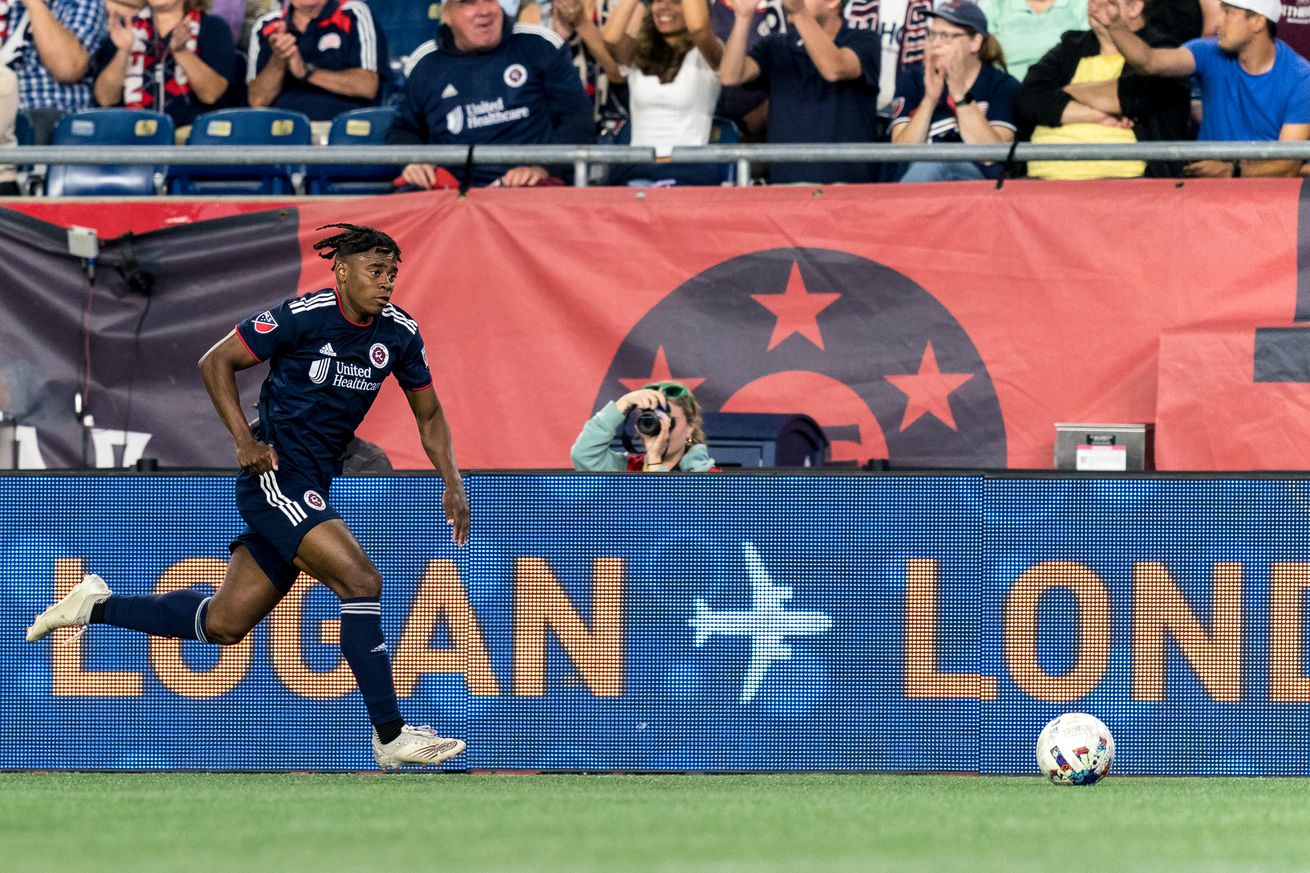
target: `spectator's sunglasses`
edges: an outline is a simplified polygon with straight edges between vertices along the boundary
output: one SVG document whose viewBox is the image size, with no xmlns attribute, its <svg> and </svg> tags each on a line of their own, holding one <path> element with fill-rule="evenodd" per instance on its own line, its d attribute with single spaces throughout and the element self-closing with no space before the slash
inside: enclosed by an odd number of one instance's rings
<svg viewBox="0 0 1310 873">
<path fill-rule="evenodd" d="M 676 400 L 682 397 L 688 393 L 684 386 L 677 384 L 663 384 L 655 383 L 644 386 L 645 389 L 659 391 L 666 397 L 672 400 Z"/>
</svg>

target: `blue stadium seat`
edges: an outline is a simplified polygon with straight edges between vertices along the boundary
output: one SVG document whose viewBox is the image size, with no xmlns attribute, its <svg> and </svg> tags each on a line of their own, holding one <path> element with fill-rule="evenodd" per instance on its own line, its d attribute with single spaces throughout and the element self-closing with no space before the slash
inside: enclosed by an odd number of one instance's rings
<svg viewBox="0 0 1310 873">
<path fill-rule="evenodd" d="M 739 130 L 734 122 L 727 118 L 719 116 L 713 117 L 709 140 L 710 145 L 721 145 L 736 144 L 740 142 Z M 729 161 L 722 164 L 722 181 L 726 184 L 735 184 L 736 178 L 736 162 Z"/>
<path fill-rule="evenodd" d="M 32 164 L 17 164 L 16 169 L 20 191 L 25 195 L 31 195 L 38 194 L 41 189 L 42 175 L 36 172 Z M 16 114 L 15 125 L 16 145 L 21 146 L 30 146 L 35 144 L 35 131 L 30 116 L 21 111 Z"/>
<path fill-rule="evenodd" d="M 208 112 L 195 117 L 186 145 L 221 146 L 308 146 L 312 142 L 310 121 L 304 113 L 270 108 L 235 108 Z M 303 166 L 282 164 L 252 165 L 173 166 L 169 172 L 169 191 L 174 195 L 286 195 L 295 193 L 294 176 L 303 172 Z"/>
<path fill-rule="evenodd" d="M 310 165 L 306 168 L 306 193 L 313 195 L 376 194 L 390 193 L 393 189 L 393 182 L 400 172 L 399 166 L 385 164 L 353 165 Z M 328 147 L 347 145 L 383 145 L 387 128 L 397 113 L 394 109 L 382 107 L 370 107 L 345 112 L 334 118 L 328 137 Z"/>
<path fill-rule="evenodd" d="M 79 111 L 63 117 L 55 128 L 52 144 L 59 146 L 90 145 L 154 146 L 172 146 L 174 139 L 174 124 L 168 116 L 157 112 L 129 109 L 105 108 Z M 155 165 L 75 165 L 51 164 L 47 172 L 45 190 L 48 196 L 151 196 L 159 194 L 162 186 L 162 168 Z"/>
<path fill-rule="evenodd" d="M 440 19 L 441 0 L 370 0 L 369 5 L 375 24 L 382 32 L 386 41 L 390 57 L 400 62 L 423 43 L 435 38 Z"/>
</svg>

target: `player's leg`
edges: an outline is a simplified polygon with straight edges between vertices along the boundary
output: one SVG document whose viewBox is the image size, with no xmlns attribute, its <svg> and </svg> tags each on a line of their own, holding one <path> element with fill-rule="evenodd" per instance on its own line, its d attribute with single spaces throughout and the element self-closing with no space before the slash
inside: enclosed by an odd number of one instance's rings
<svg viewBox="0 0 1310 873">
<path fill-rule="evenodd" d="M 273 610 L 289 590 L 298 572 L 289 567 L 284 570 L 267 571 L 245 545 L 235 545 L 224 581 L 207 605 L 200 619 L 200 628 L 206 641 L 221 645 L 232 645 L 238 643 Z M 269 576 L 279 579 L 276 585 Z"/>
<path fill-rule="evenodd" d="M 303 537 L 294 559 L 297 567 L 327 585 L 341 600 L 340 643 L 341 651 L 355 676 L 374 728 L 374 752 L 380 766 L 389 767 L 405 763 L 434 764 L 458 754 L 465 747 L 463 741 L 437 736 L 433 730 L 405 726 L 398 707 L 389 657 L 381 624 L 381 575 L 341 518 L 334 518 L 317 525 Z"/>
<path fill-rule="evenodd" d="M 279 590 L 245 547 L 237 544 L 227 568 L 224 581 L 216 594 L 211 596 L 193 588 L 158 594 L 130 596 L 115 595 L 98 575 L 88 575 L 64 598 L 37 617 L 28 633 L 29 642 L 40 639 L 56 628 L 75 625 L 106 624 L 162 637 L 171 637 L 227 645 L 239 642 L 282 598 L 286 589 Z M 287 566 L 292 578 L 295 574 L 294 568 Z"/>
</svg>

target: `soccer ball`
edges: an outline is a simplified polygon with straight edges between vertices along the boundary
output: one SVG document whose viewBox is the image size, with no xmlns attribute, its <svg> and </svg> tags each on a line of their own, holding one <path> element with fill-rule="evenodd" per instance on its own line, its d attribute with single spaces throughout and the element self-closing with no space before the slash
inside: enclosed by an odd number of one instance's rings
<svg viewBox="0 0 1310 873">
<path fill-rule="evenodd" d="M 1108 775 L 1115 752 L 1115 742 L 1107 726 L 1092 715 L 1075 712 L 1061 715 L 1049 722 L 1040 733 L 1036 746 L 1037 765 L 1054 785 L 1092 785 Z"/>
</svg>

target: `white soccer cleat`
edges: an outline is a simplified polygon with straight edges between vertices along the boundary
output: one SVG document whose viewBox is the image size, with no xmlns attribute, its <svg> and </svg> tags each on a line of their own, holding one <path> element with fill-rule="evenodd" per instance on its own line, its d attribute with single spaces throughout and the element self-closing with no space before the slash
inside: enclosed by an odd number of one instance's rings
<svg viewBox="0 0 1310 873">
<path fill-rule="evenodd" d="M 72 626 L 84 626 L 89 622 L 93 606 L 111 597 L 113 593 L 102 578 L 93 574 L 88 574 L 64 597 L 35 618 L 31 626 L 27 628 L 26 639 L 29 643 L 38 641 L 57 629 Z"/>
<path fill-rule="evenodd" d="M 375 730 L 372 736 L 372 747 L 376 762 L 384 771 L 394 769 L 406 764 L 434 766 L 461 753 L 467 746 L 463 740 L 438 736 L 434 729 L 426 725 L 416 726 L 404 725 L 399 736 L 389 743 L 382 744 Z"/>
</svg>

